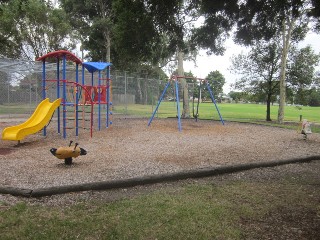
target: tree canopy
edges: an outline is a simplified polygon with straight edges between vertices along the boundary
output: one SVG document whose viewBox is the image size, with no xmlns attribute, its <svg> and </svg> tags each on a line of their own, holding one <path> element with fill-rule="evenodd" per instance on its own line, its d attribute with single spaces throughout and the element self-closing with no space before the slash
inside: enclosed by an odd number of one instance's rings
<svg viewBox="0 0 320 240">
<path fill-rule="evenodd" d="M 86 50 L 88 59 L 95 61 L 112 61 L 117 68 L 124 70 L 156 69 L 173 60 L 179 73 L 183 75 L 183 60 L 196 54 L 201 49 L 205 49 L 208 54 L 222 55 L 225 49 L 224 42 L 234 32 L 234 39 L 236 43 L 248 46 L 260 46 L 269 43 L 278 45 L 277 56 L 281 56 L 280 63 L 277 67 L 280 93 L 280 102 L 285 101 L 286 88 L 293 76 L 291 71 L 290 78 L 286 75 L 289 50 L 293 45 L 304 38 L 309 29 L 320 31 L 320 4 L 318 0 L 247 0 L 243 1 L 235 0 L 214 1 L 210 0 L 107 0 L 60 0 L 58 5 L 53 6 L 52 1 L 40 0 L 0 0 L 0 45 L 3 55 L 16 58 L 25 57 L 32 59 L 52 50 L 63 49 L 71 50 L 77 41 L 81 43 L 82 49 Z M 182 88 L 184 94 L 188 92 L 186 84 L 181 80 L 185 84 Z M 280 106 L 279 111 L 279 119 L 281 120 L 281 111 Z"/>
<path fill-rule="evenodd" d="M 248 54 L 242 54 L 233 57 L 232 62 L 232 72 L 239 74 L 240 78 L 235 82 L 235 88 L 236 88 L 256 96 L 257 101 L 267 102 L 266 120 L 271 121 L 270 107 L 271 103 L 275 100 L 275 96 L 278 92 L 279 88 L 279 80 L 278 78 L 280 70 L 280 56 L 281 50 L 276 40 L 272 41 L 260 41 L 254 46 L 253 46 Z"/>
<path fill-rule="evenodd" d="M 316 73 L 315 68 L 318 64 L 320 59 L 320 55 L 315 53 L 309 45 L 307 47 L 300 49 L 293 48 L 289 57 L 288 62 L 288 72 L 287 77 L 288 87 L 293 91 L 294 101 L 295 103 L 303 105 L 309 105 L 309 90 L 313 87 L 319 87 L 318 85 Z"/>
<path fill-rule="evenodd" d="M 235 88 L 244 92 L 248 95 L 253 96 L 257 102 L 267 102 L 266 120 L 271 122 L 270 111 L 270 104 L 276 101 L 279 94 L 279 79 L 281 59 L 281 49 L 277 43 L 277 41 L 260 42 L 253 47 L 248 54 L 242 54 L 233 57 L 232 71 L 239 74 L 240 78 L 236 82 L 234 86 Z M 309 95 L 311 87 L 317 87 L 317 78 L 315 68 L 319 62 L 319 55 L 314 53 L 314 52 L 309 45 L 308 47 L 300 49 L 292 48 L 289 54 L 287 69 L 287 80 L 288 84 L 286 90 L 288 95 L 295 99 L 292 102 L 296 104 L 309 105 L 310 101 Z"/>
<path fill-rule="evenodd" d="M 33 59 L 53 50 L 60 49 L 68 49 L 72 48 L 73 41 L 66 41 L 67 38 L 72 40 L 72 32 L 66 16 L 63 10 L 55 8 L 48 2 L 36 0 L 13 0 L 11 1 L 2 1 L 0 8 L 0 19 L 1 23 L 0 32 L 0 47 L 4 56 L 15 58 L 22 58 Z"/>
<path fill-rule="evenodd" d="M 237 23 L 237 28 L 235 36 L 236 42 L 246 45 L 253 45 L 256 41 L 263 40 L 268 41 L 274 38 L 280 37 L 279 43 L 282 47 L 281 56 L 280 74 L 279 78 L 280 82 L 280 100 L 278 114 L 278 122 L 282 124 L 284 117 L 284 107 L 286 100 L 286 70 L 287 58 L 291 43 L 303 40 L 309 29 L 309 25 L 312 20 L 319 21 L 317 10 L 314 8 L 319 4 L 312 0 L 303 1 L 299 0 L 267 0 L 263 1 L 257 0 L 249 0 L 245 1 L 239 2 L 239 15 Z"/>
<path fill-rule="evenodd" d="M 206 77 L 209 83 L 216 98 L 222 94 L 223 94 L 223 87 L 226 81 L 225 82 L 225 78 L 219 71 L 215 70 L 216 71 L 211 71 Z M 209 98 L 209 94 L 207 97 Z"/>
</svg>

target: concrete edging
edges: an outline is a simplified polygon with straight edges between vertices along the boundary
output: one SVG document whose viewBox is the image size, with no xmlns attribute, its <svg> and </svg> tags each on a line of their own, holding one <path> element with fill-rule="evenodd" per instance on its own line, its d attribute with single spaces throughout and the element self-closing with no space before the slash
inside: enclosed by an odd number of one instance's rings
<svg viewBox="0 0 320 240">
<path fill-rule="evenodd" d="M 258 168 L 271 167 L 288 164 L 309 162 L 316 160 L 320 160 L 320 156 L 308 156 L 308 157 L 283 160 L 279 160 L 264 162 L 259 162 L 240 164 L 228 166 L 213 167 L 179 172 L 159 175 L 151 175 L 140 177 L 126 179 L 105 181 L 88 183 L 70 185 L 35 189 L 26 189 L 10 187 L 0 187 L 0 194 L 10 194 L 14 196 L 31 197 L 41 197 L 74 192 L 97 190 L 105 190 L 123 188 L 127 188 L 142 185 L 152 184 L 164 182 L 169 182 L 191 178 L 200 178 L 243 171 Z"/>
</svg>

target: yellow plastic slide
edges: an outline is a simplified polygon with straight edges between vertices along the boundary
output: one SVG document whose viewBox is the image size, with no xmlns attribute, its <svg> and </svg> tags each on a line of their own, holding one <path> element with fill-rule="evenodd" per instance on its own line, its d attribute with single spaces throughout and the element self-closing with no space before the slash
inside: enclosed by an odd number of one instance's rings
<svg viewBox="0 0 320 240">
<path fill-rule="evenodd" d="M 51 103 L 48 98 L 46 98 L 39 104 L 34 112 L 31 116 L 27 121 L 23 123 L 18 125 L 5 128 L 2 133 L 2 139 L 5 140 L 12 140 L 19 141 L 23 139 L 28 135 L 30 135 L 36 133 L 46 126 L 46 125 L 50 120 L 56 108 L 60 106 L 61 100 L 60 98 Z"/>
</svg>

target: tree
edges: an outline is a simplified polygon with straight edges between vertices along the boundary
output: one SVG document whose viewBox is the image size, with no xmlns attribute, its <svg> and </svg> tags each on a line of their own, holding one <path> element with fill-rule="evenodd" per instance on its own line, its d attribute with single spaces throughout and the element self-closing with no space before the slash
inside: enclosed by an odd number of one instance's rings
<svg viewBox="0 0 320 240">
<path fill-rule="evenodd" d="M 123 68 L 130 69 L 135 69 L 139 65 L 158 67 L 158 63 L 163 55 L 158 49 L 162 49 L 160 42 L 163 40 L 160 32 L 155 27 L 153 23 L 153 16 L 144 5 L 143 1 L 134 1 L 122 0 L 120 1 L 114 1 L 113 8 L 115 15 L 113 33 L 113 51 L 115 63 Z"/>
<path fill-rule="evenodd" d="M 114 15 L 112 9 L 112 5 L 113 1 L 95 0 L 60 0 L 61 6 L 66 12 L 69 18 L 69 22 L 72 26 L 74 30 L 78 31 L 78 38 L 80 39 L 81 43 L 83 49 L 89 50 L 88 54 L 92 61 L 104 61 L 111 62 L 111 43 L 112 35 L 113 19 Z"/>
<path fill-rule="evenodd" d="M 207 49 L 207 54 L 223 55 L 225 49 L 224 48 L 223 44 L 227 37 L 229 37 L 229 33 L 232 29 L 238 19 L 238 15 L 239 9 L 238 0 L 219 1 L 205 0 L 199 0 L 195 1 L 200 3 L 200 14 L 204 19 L 204 23 L 200 27 L 193 30 L 192 42 L 195 46 L 195 48 L 201 49 Z"/>
<path fill-rule="evenodd" d="M 293 48 L 288 60 L 288 72 L 287 79 L 288 85 L 292 90 L 294 94 L 295 99 L 295 103 L 304 105 L 308 105 L 308 100 L 309 90 L 312 85 L 316 83 L 317 78 L 316 77 L 315 68 L 318 64 L 320 60 L 320 54 L 315 54 L 311 47 L 308 46 L 304 48 L 300 49 Z"/>
<path fill-rule="evenodd" d="M 105 60 L 99 56 L 107 48 L 101 48 L 101 44 L 112 41 L 112 46 L 108 45 L 107 52 L 113 51 L 115 63 L 120 63 L 122 69 L 127 68 L 133 69 L 140 65 L 149 65 L 156 66 L 161 60 L 161 58 L 170 58 L 176 51 L 183 63 L 183 53 L 184 45 L 183 32 L 185 19 L 193 8 L 186 8 L 186 1 L 180 0 L 169 1 L 143 0 L 132 1 L 130 0 L 115 0 L 106 2 L 102 0 L 97 1 L 89 0 L 91 1 L 62 0 L 62 5 L 67 12 L 74 16 L 75 26 L 80 29 L 80 33 L 85 36 L 83 42 L 86 49 L 90 50 L 90 54 L 93 59 Z M 188 98 L 185 97 L 188 93 L 184 79 L 180 79 L 182 84 L 184 108 L 183 115 L 188 116 L 189 107 L 185 107 L 188 103 Z M 178 65 L 178 70 L 183 76 L 183 68 L 180 61 Z M 163 49 L 164 43 L 169 50 L 159 51 Z M 94 30 L 100 28 L 103 30 L 97 31 Z M 110 61 L 109 57 L 106 61 Z M 94 55 L 92 53 L 99 53 Z"/>
<path fill-rule="evenodd" d="M 309 96 L 308 94 L 309 98 L 308 105 L 313 106 L 320 106 L 320 90 L 315 88 L 311 88 L 313 89 L 309 90 Z"/>
<path fill-rule="evenodd" d="M 50 51 L 63 48 L 68 49 L 72 49 L 74 46 L 72 40 L 72 32 L 66 16 L 63 10 L 54 8 L 47 2 L 39 0 L 13 0 L 6 3 L 1 3 L 0 8 L 0 19 L 1 23 L 0 34 L 0 47 L 4 56 L 15 58 L 26 58 L 30 60 L 43 55 Z"/>
<path fill-rule="evenodd" d="M 105 60 L 99 56 L 106 50 L 100 46 L 108 40 L 101 33 L 106 33 L 112 41 L 111 50 L 114 63 L 122 63 L 122 68 L 127 67 L 141 65 L 163 66 L 163 63 L 168 62 L 175 56 L 178 67 L 178 75 L 183 76 L 183 60 L 191 54 L 195 52 L 200 48 L 209 48 L 208 53 L 222 54 L 224 49 L 220 46 L 227 35 L 225 31 L 231 30 L 232 25 L 232 21 L 229 21 L 229 17 L 236 12 L 234 8 L 236 0 L 226 1 L 226 4 L 216 4 L 217 9 L 211 10 L 212 1 L 206 0 L 166 0 L 162 1 L 154 0 L 119 0 L 107 1 L 61 0 L 63 8 L 69 13 L 75 29 L 79 29 L 82 36 L 85 49 L 90 50 L 90 56 L 94 59 Z M 180 79 L 183 93 L 183 117 L 189 117 L 189 113 L 188 88 L 185 79 Z M 202 14 L 205 18 L 205 23 L 198 31 L 195 22 Z M 102 8 L 102 2 L 106 7 Z M 210 22 L 206 19 L 210 16 Z M 108 16 L 103 19 L 103 15 Z"/>
<path fill-rule="evenodd" d="M 206 78 L 208 81 L 212 90 L 214 97 L 217 98 L 223 93 L 223 87 L 226 82 L 225 78 L 224 77 L 220 72 L 216 70 L 217 71 L 211 71 Z M 203 97 L 210 98 L 210 96 L 208 92 L 206 93 L 208 94 Z"/>
<path fill-rule="evenodd" d="M 207 49 L 207 54 L 223 54 L 224 51 L 223 42 L 226 38 L 231 30 L 236 18 L 235 17 L 237 10 L 237 1 L 235 0 L 224 1 L 196 0 L 190 0 L 186 1 L 183 1 L 184 3 L 180 5 L 183 13 L 177 14 L 177 25 L 179 29 L 182 29 L 181 36 L 177 35 L 177 45 L 178 71 L 179 75 L 183 74 L 183 62 L 184 56 L 192 52 L 195 53 L 200 49 Z M 183 78 L 182 82 L 184 90 L 184 108 L 183 117 L 189 117 L 189 109 L 187 92 L 187 84 Z M 199 27 L 195 27 L 194 23 L 200 16 L 204 18 L 204 23 Z M 190 14 L 190 16 L 186 18 L 185 14 Z"/>
<path fill-rule="evenodd" d="M 317 0 L 312 0 L 312 7 L 310 12 L 309 13 L 311 17 L 315 18 L 315 30 L 319 32 L 320 30 L 320 2 Z"/>
<path fill-rule="evenodd" d="M 116 45 L 117 49 L 116 55 L 121 48 L 122 56 L 132 57 L 134 63 L 141 62 L 152 64 L 154 66 L 161 66 L 163 62 L 168 62 L 174 56 L 176 56 L 177 66 L 177 75 L 184 76 L 183 62 L 185 55 L 191 50 L 188 41 L 190 34 L 190 28 L 192 28 L 192 24 L 197 18 L 197 12 L 196 7 L 191 0 L 173 0 L 159 1 L 155 0 L 139 1 L 134 1 L 119 0 L 116 5 L 119 10 L 115 21 L 116 25 L 115 32 L 118 40 Z M 188 88 L 185 78 L 178 78 L 181 83 L 183 106 L 182 117 L 190 117 L 189 109 Z M 128 39 L 133 39 L 132 44 L 128 44 Z M 133 53 L 136 48 L 138 54 Z"/>
<path fill-rule="evenodd" d="M 247 93 L 243 92 L 230 91 L 229 94 L 229 95 L 237 104 L 240 100 L 241 101 L 246 97 Z"/>
<path fill-rule="evenodd" d="M 208 54 L 223 54 L 224 49 L 222 44 L 227 36 L 227 32 L 231 30 L 234 23 L 236 10 L 236 0 L 221 2 L 214 4 L 208 0 L 169 0 L 163 1 L 149 0 L 144 2 L 148 12 L 153 16 L 152 20 L 154 24 L 154 28 L 158 30 L 161 34 L 157 35 L 166 50 L 162 51 L 167 55 L 161 54 L 156 54 L 160 52 L 155 50 L 156 55 L 169 59 L 175 54 L 178 67 L 178 75 L 182 77 L 184 73 L 183 64 L 183 60 L 197 52 L 201 48 L 208 49 Z M 184 78 L 180 78 L 183 95 L 183 108 L 182 117 L 190 117 L 189 108 L 188 87 L 187 82 Z M 203 25 L 198 28 L 195 24 L 201 15 L 205 20 Z M 163 50 L 163 47 L 157 48 Z"/>
<path fill-rule="evenodd" d="M 180 0 L 182 1 L 177 1 L 177 5 L 173 9 L 170 21 L 173 27 L 168 27 L 165 25 L 162 26 L 168 36 L 171 36 L 171 40 L 169 43 L 173 48 L 176 54 L 177 66 L 177 76 L 184 77 L 184 71 L 183 62 L 186 55 L 192 51 L 190 48 L 190 36 L 191 31 L 194 27 L 193 23 L 198 19 L 197 5 L 192 5 L 194 4 L 192 0 Z M 184 118 L 190 118 L 189 98 L 189 94 L 188 85 L 186 79 L 184 78 L 179 78 L 181 85 L 183 105 L 182 116 Z M 162 16 L 158 15 L 159 22 L 161 27 Z"/>
<path fill-rule="evenodd" d="M 0 105 L 4 103 L 4 101 L 5 103 L 8 97 L 8 87 L 10 83 L 9 82 L 9 77 L 7 73 L 3 71 L 0 71 Z"/>
<path fill-rule="evenodd" d="M 278 45 L 276 40 L 268 42 L 260 41 L 262 42 L 257 42 L 255 46 L 251 48 L 250 52 L 246 55 L 242 54 L 233 57 L 232 62 L 232 70 L 233 72 L 241 75 L 241 79 L 237 80 L 235 84 L 235 88 L 255 95 L 267 103 L 266 121 L 271 121 L 270 108 L 272 100 L 274 99 L 279 87 L 279 82 L 277 78 L 279 74 L 280 62 L 280 57 L 279 53 L 281 50 Z"/>
<path fill-rule="evenodd" d="M 278 122 L 282 124 L 284 117 L 284 112 L 286 84 L 286 68 L 288 52 L 292 42 L 297 42 L 303 39 L 308 31 L 309 30 L 308 25 L 310 22 L 310 16 L 316 16 L 314 15 L 310 15 L 313 9 L 309 6 L 315 6 L 316 1 L 306 0 L 308 1 L 282 0 L 267 0 L 263 1 L 257 0 L 251 0 L 240 3 L 239 19 L 236 34 L 236 38 L 238 42 L 247 45 L 252 45 L 254 41 L 263 39 L 267 41 L 271 39 L 275 36 L 281 37 L 281 45 L 282 49 L 281 54 L 281 68 L 279 80 L 280 80 L 280 101 L 278 115 Z"/>
<path fill-rule="evenodd" d="M 179 58 L 177 49 L 179 48 L 181 52 L 186 54 L 187 48 L 185 42 L 186 33 L 188 32 L 187 26 L 190 26 L 190 24 L 186 24 L 186 19 L 189 18 L 188 21 L 189 23 L 194 21 L 195 16 L 192 8 L 187 4 L 191 2 L 190 0 L 166 0 L 162 1 L 154 0 L 145 0 L 144 2 L 146 11 L 150 14 L 154 29 L 156 29 L 157 33 L 156 38 L 153 39 L 154 44 L 152 56 L 154 60 L 153 62 L 157 64 L 161 67 L 166 65 L 168 62 L 175 61 Z M 174 66 L 175 69 L 178 66 Z M 181 55 L 183 59 L 183 54 Z"/>
<path fill-rule="evenodd" d="M 174 53 L 164 48 L 176 40 L 166 33 L 167 28 L 179 33 L 179 29 L 172 23 L 173 15 L 177 12 L 179 0 L 170 1 L 140 0 L 133 1 L 129 0 L 112 0 L 108 1 L 100 0 L 61 0 L 61 5 L 69 15 L 70 20 L 75 30 L 77 30 L 84 49 L 88 50 L 88 57 L 95 61 L 111 61 L 110 55 L 112 54 L 112 62 L 119 69 L 123 69 L 127 70 L 134 69 L 140 65 L 147 65 L 156 66 L 162 59 Z"/>
</svg>

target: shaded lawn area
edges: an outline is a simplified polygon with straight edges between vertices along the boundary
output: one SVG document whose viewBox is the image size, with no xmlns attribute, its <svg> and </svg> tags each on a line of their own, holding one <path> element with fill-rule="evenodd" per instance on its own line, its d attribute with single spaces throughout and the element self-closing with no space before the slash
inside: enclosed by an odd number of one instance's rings
<svg viewBox="0 0 320 240">
<path fill-rule="evenodd" d="M 320 166 L 320 160 L 295 166 L 304 166 L 297 171 L 282 171 L 286 166 L 263 169 L 257 169 L 224 176 L 153 186 L 141 187 L 140 189 L 122 190 L 122 196 L 107 200 L 102 197 L 94 199 L 80 198 L 74 202 L 70 201 L 58 206 L 48 206 L 42 203 L 41 199 L 30 205 L 27 200 L 21 199 L 20 203 L 12 205 L 0 201 L 0 225 L 1 239 L 131 239 L 317 239 L 320 227 L 320 178 L 319 174 Z M 111 191 L 100 194 L 111 195 Z"/>
</svg>

